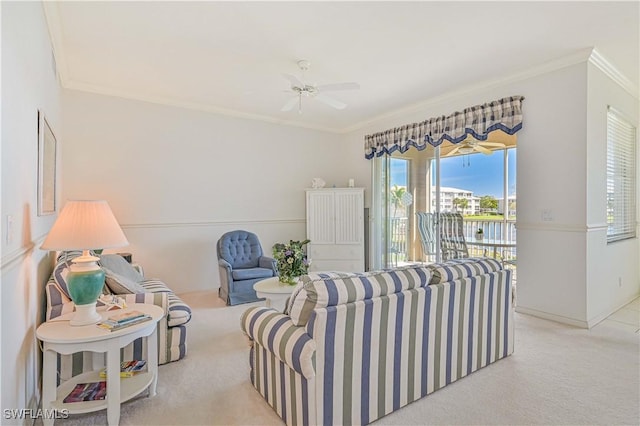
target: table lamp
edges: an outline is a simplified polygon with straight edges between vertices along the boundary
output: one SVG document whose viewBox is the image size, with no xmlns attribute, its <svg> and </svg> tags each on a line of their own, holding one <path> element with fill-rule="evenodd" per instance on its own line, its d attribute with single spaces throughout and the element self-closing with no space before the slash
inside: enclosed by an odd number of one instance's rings
<svg viewBox="0 0 640 426">
<path fill-rule="evenodd" d="M 94 324 L 101 320 L 101 316 L 96 312 L 96 302 L 103 289 L 105 278 L 105 273 L 96 262 L 100 259 L 90 255 L 89 250 L 123 247 L 129 244 L 115 217 L 106 201 L 102 200 L 86 200 L 78 201 L 74 200 L 67 202 L 42 245 L 40 249 L 55 250 L 82 250 L 82 255 L 73 259 L 67 279 L 67 286 L 71 297 L 77 309 L 69 324 L 76 326 Z"/>
</svg>

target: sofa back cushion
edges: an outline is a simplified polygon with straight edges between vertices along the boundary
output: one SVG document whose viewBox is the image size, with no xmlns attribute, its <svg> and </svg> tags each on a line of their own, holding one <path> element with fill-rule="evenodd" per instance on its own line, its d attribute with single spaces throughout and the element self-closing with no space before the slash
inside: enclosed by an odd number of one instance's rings
<svg viewBox="0 0 640 426">
<path fill-rule="evenodd" d="M 429 284 L 438 284 L 457 280 L 463 278 L 481 275 L 501 270 L 503 269 L 502 264 L 498 261 L 492 258 L 463 258 L 459 259 L 455 259 L 442 263 L 437 263 L 426 265 L 431 272 L 431 278 Z"/>
<path fill-rule="evenodd" d="M 302 277 L 300 283 L 291 296 L 286 312 L 296 326 L 305 326 L 314 309 L 345 304 L 361 300 L 365 300 L 414 288 L 423 287 L 429 283 L 430 277 L 430 270 L 425 267 L 410 266 L 386 271 L 378 271 L 361 274 L 347 273 L 334 273 L 320 274 Z"/>
</svg>

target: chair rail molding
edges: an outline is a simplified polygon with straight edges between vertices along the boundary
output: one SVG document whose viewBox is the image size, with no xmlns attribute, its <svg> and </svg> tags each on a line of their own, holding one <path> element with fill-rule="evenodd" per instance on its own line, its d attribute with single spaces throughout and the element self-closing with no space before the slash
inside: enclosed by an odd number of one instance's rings
<svg viewBox="0 0 640 426">
<path fill-rule="evenodd" d="M 141 223 L 121 224 L 120 226 L 124 229 L 135 229 L 158 228 L 174 228 L 197 227 L 211 227 L 254 224 L 278 225 L 295 224 L 302 224 L 306 223 L 305 219 L 258 219 L 254 220 L 246 219 L 240 220 L 231 220 L 209 221 L 176 222 L 157 222 Z"/>
<path fill-rule="evenodd" d="M 577 225 L 565 223 L 518 223 L 516 225 L 516 230 L 538 231 L 561 232 L 571 232 L 578 233 L 595 232 L 606 231 L 608 226 L 605 224 L 583 225 Z"/>
<path fill-rule="evenodd" d="M 30 242 L 26 245 L 10 252 L 6 254 L 0 258 L 0 270 L 4 270 L 17 265 L 18 261 L 28 256 L 28 254 L 38 247 L 43 243 L 45 238 L 47 234 L 45 234 Z"/>
</svg>

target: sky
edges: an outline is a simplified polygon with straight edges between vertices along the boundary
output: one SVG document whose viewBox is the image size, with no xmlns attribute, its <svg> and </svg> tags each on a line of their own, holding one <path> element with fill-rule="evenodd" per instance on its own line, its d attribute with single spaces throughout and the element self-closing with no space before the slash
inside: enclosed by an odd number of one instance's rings
<svg viewBox="0 0 640 426">
<path fill-rule="evenodd" d="M 503 198 L 503 151 L 499 150 L 490 155 L 479 154 L 465 155 L 441 159 L 441 186 L 470 190 L 477 196 L 490 195 L 496 198 Z M 407 186 L 404 161 L 392 159 L 391 164 L 391 185 Z M 508 190 L 510 196 L 516 193 L 515 183 L 516 157 L 516 150 L 511 148 L 508 152 L 508 163 L 509 175 Z"/>
</svg>

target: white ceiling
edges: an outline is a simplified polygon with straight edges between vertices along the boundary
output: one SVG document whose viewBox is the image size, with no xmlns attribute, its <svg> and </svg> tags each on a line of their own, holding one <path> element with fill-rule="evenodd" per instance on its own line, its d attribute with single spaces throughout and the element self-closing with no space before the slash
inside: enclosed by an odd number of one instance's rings
<svg viewBox="0 0 640 426">
<path fill-rule="evenodd" d="M 633 91 L 637 92 L 639 69 L 639 2 L 215 2 L 111 2 L 44 2 L 62 83 L 66 87 L 84 90 L 335 131 L 352 129 L 374 118 L 467 87 L 513 75 L 543 64 L 596 48 L 628 80 Z M 354 81 L 362 86 L 358 91 L 331 92 L 332 96 L 348 104 L 345 110 L 337 110 L 310 98 L 303 102 L 303 113 L 279 111 L 292 95 L 286 92 L 290 85 L 281 73 L 299 74 L 296 63 L 301 58 L 312 61 L 305 81 L 319 84 Z"/>
</svg>

